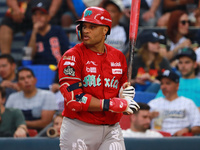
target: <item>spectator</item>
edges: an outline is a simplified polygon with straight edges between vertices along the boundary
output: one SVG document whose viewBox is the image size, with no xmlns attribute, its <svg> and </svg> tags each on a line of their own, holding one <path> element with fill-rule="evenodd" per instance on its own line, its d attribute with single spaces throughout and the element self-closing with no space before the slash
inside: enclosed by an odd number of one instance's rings
<svg viewBox="0 0 200 150">
<path fill-rule="evenodd" d="M 163 0 L 163 5 L 162 3 L 163 7 L 162 6 L 163 10 L 163 15 L 159 18 L 157 22 L 157 26 L 162 27 L 167 26 L 167 25 L 171 12 L 177 10 L 187 11 L 185 12 L 189 13 L 192 11 L 188 9 L 191 7 L 193 8 L 197 8 L 197 5 L 199 0 Z"/>
<path fill-rule="evenodd" d="M 5 90 L 1 85 L 0 87 L 0 137 L 26 137 L 27 135 L 27 130 L 28 132 L 26 125 L 24 117 L 21 111 L 17 109 L 9 108 L 5 108 L 4 105 L 6 99 L 5 97 L 6 95 Z"/>
<path fill-rule="evenodd" d="M 169 51 L 164 52 L 161 54 L 169 60 L 172 61 L 173 59 L 176 55 L 179 49 L 186 47 L 189 47 L 191 44 L 191 40 L 187 37 L 189 37 L 189 21 L 188 16 L 186 12 L 179 10 L 175 10 L 177 11 L 173 11 L 170 16 L 170 21 L 167 26 L 167 31 L 166 31 L 168 39 L 167 40 L 167 46 L 169 47 Z M 171 64 L 172 67 L 176 66 L 176 63 L 175 65 Z"/>
<path fill-rule="evenodd" d="M 0 55 L 0 76 L 1 78 L 0 85 L 5 88 L 6 92 L 6 101 L 8 97 L 11 93 L 19 91 L 20 89 L 17 83 L 15 82 L 17 82 L 16 75 L 16 64 L 14 58 L 9 54 L 4 54 Z"/>
<path fill-rule="evenodd" d="M 126 47 L 128 42 L 128 38 L 124 27 L 119 24 L 119 21 L 122 14 L 122 6 L 118 5 L 118 3 L 113 2 L 115 1 L 108 0 L 103 4 L 103 8 L 104 8 L 110 13 L 112 21 L 112 25 L 111 32 L 109 36 L 107 36 L 107 38 L 105 42 L 115 48 L 121 51 L 125 54 L 126 54 L 128 49 Z"/>
<path fill-rule="evenodd" d="M 4 35 L 2 36 L 0 36 L 0 45 L 1 53 L 3 54 L 7 53 L 7 54 L 11 53 L 11 48 L 13 36 L 15 33 L 20 32 L 26 33 L 27 30 L 31 29 L 32 25 L 31 14 L 31 9 L 34 4 L 40 2 L 46 3 L 47 6 L 49 6 L 49 20 L 51 20 L 53 24 L 58 24 L 57 22 L 57 18 L 60 22 L 59 16 L 58 18 L 57 13 L 61 4 L 62 0 L 24 0 L 23 3 L 19 2 L 17 1 L 19 0 L 6 0 L 7 2 L 7 4 L 10 9 L 10 13 L 7 13 L 3 19 L 1 23 L 0 31 L 0 35 Z"/>
<path fill-rule="evenodd" d="M 53 122 L 53 126 L 48 129 L 47 130 L 46 135 L 49 137 L 59 137 L 60 135 L 60 130 L 62 123 L 63 118 L 62 114 L 58 114 L 54 117 Z"/>
<path fill-rule="evenodd" d="M 53 93 L 49 91 L 38 89 L 37 89 L 35 85 L 37 80 L 34 75 L 31 69 L 25 68 L 23 68 L 19 70 L 17 75 L 18 83 L 22 91 L 15 93 L 11 94 L 8 99 L 6 105 L 6 107 L 11 108 L 16 108 L 21 109 L 25 117 L 26 123 L 28 128 L 32 128 L 35 129 L 40 130 L 49 124 L 52 120 L 53 116 L 55 112 L 58 108 L 56 102 L 55 97 Z"/>
<path fill-rule="evenodd" d="M 196 105 L 200 110 L 200 79 L 196 76 L 198 72 L 198 66 L 196 60 L 196 55 L 194 51 L 192 49 L 188 48 L 184 48 L 180 50 L 176 57 L 177 59 L 178 57 L 178 69 L 182 77 L 180 79 L 178 92 L 178 96 L 183 96 L 192 99 Z M 156 96 L 156 98 L 161 97 L 165 97 L 160 89 Z"/>
<path fill-rule="evenodd" d="M 94 6 L 103 7 L 103 5 L 104 1 L 108 1 L 106 0 L 94 0 L 96 1 L 92 0 L 64 0 L 65 3 L 64 4 L 65 6 L 64 7 L 66 11 L 62 16 L 62 27 L 71 27 L 71 25 L 75 23 L 76 20 L 81 18 L 83 12 L 87 7 Z"/>
<path fill-rule="evenodd" d="M 200 9 L 196 9 L 194 12 L 195 22 L 194 20 L 193 26 L 197 27 L 198 29 L 200 26 Z"/>
<path fill-rule="evenodd" d="M 160 48 L 160 44 L 159 42 L 161 38 L 156 32 L 148 31 L 144 32 L 139 35 L 140 46 L 138 47 L 140 47 L 137 53 L 134 57 L 132 76 L 131 84 L 135 85 L 136 92 L 137 91 L 144 91 L 157 93 L 160 87 L 159 82 L 156 78 L 159 72 L 160 72 L 165 69 L 171 69 L 170 65 L 167 59 L 163 57 L 159 54 Z"/>
<path fill-rule="evenodd" d="M 26 40 L 26 44 L 27 46 L 32 48 L 33 65 L 34 64 L 53 64 L 57 65 L 57 64 L 61 57 L 64 53 L 69 47 L 69 41 L 64 31 L 61 27 L 49 24 L 49 14 L 47 8 L 44 3 L 40 2 L 33 7 L 32 10 L 33 16 L 32 14 L 33 28 L 31 31 L 27 32 L 25 40 Z"/>
<path fill-rule="evenodd" d="M 165 99 L 161 97 L 156 99 L 151 100 L 148 104 L 150 105 L 151 109 L 152 117 L 154 118 L 152 121 L 151 129 L 156 129 L 160 128 L 161 131 L 163 131 L 171 133 L 171 135 L 176 136 L 182 136 L 189 133 L 190 132 L 194 135 L 199 134 L 200 132 L 200 113 L 197 107 L 193 101 L 183 96 L 179 97 L 177 93 L 179 86 L 179 76 L 175 73 L 171 71 L 167 70 L 165 70 L 162 75 L 158 77 L 161 81 L 161 89 L 164 95 L 165 95 Z M 183 91 L 187 93 L 187 90 Z"/>
<path fill-rule="evenodd" d="M 142 26 L 155 26 L 158 19 L 161 15 L 161 10 L 160 3 L 161 5 L 161 0 L 141 0 L 141 6 L 140 10 L 139 25 Z"/>
<path fill-rule="evenodd" d="M 61 21 L 61 26 L 64 27 L 69 27 L 73 24 L 74 24 L 77 19 L 81 18 L 82 13 L 85 9 L 86 7 L 82 1 L 83 0 L 74 1 L 76 0 L 64 0 L 64 9 L 66 10 L 62 16 Z"/>
<path fill-rule="evenodd" d="M 140 11 L 139 22 L 139 26 L 147 26 L 151 27 L 155 26 L 158 19 L 161 15 L 161 0 L 141 0 Z M 127 24 L 129 25 L 130 18 L 130 14 L 131 4 L 132 0 L 122 0 L 123 3 L 125 8 L 124 11 L 124 15 L 120 22 L 124 23 L 122 24 Z"/>
<path fill-rule="evenodd" d="M 149 105 L 148 105 L 144 103 L 138 103 L 139 107 L 140 105 L 140 109 L 139 111 L 135 113 L 130 116 L 131 123 L 130 128 L 126 130 L 122 130 L 123 136 L 126 137 L 158 137 L 163 137 L 163 135 L 156 131 L 151 130 L 149 129 L 150 127 L 151 120 L 150 113 L 150 109 Z"/>
</svg>

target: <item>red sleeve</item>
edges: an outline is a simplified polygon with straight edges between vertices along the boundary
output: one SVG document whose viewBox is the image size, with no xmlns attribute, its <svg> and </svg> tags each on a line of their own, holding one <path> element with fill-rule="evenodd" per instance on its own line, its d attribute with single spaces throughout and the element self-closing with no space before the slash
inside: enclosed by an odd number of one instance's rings
<svg viewBox="0 0 200 150">
<path fill-rule="evenodd" d="M 82 60 L 80 56 L 80 55 L 76 49 L 73 48 L 69 50 L 64 54 L 59 62 L 58 66 L 59 82 L 61 86 L 64 82 L 69 82 L 74 81 L 74 83 L 81 81 L 81 72 L 82 64 Z"/>
</svg>

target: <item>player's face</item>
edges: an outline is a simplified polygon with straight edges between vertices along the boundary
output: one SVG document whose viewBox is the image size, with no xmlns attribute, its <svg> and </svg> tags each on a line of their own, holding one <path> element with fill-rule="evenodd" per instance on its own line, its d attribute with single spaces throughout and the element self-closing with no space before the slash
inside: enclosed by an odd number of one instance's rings
<svg viewBox="0 0 200 150">
<path fill-rule="evenodd" d="M 179 20 L 178 29 L 178 30 L 181 35 L 185 35 L 188 34 L 189 30 L 189 21 L 188 23 L 189 19 L 187 14 L 183 14 L 180 18 Z"/>
<path fill-rule="evenodd" d="M 139 110 L 138 114 L 136 114 L 132 117 L 134 117 L 133 122 L 135 123 L 133 123 L 135 128 L 140 131 L 143 132 L 144 132 L 149 128 L 151 120 L 150 119 L 150 112 L 147 110 Z"/>
<path fill-rule="evenodd" d="M 60 135 L 60 130 L 62 123 L 62 119 L 64 119 L 60 116 L 58 116 L 54 119 L 54 122 L 53 127 L 57 130 L 59 137 Z"/>
<path fill-rule="evenodd" d="M 32 92 L 35 88 L 36 82 L 36 78 L 32 75 L 30 71 L 24 70 L 20 72 L 19 71 L 18 78 L 18 83 L 20 87 L 25 93 L 28 92 Z"/>
<path fill-rule="evenodd" d="M 107 34 L 108 28 L 108 27 L 100 25 L 98 25 L 90 23 L 84 22 L 82 26 L 82 40 L 85 45 L 90 46 L 94 46 L 99 45 L 104 43 L 106 32 Z"/>
<path fill-rule="evenodd" d="M 1 60 L 0 58 L 0 77 L 2 77 L 2 79 L 6 80 L 10 78 L 13 74 L 14 72 L 15 74 L 15 70 L 16 66 L 17 65 L 9 63 L 7 59 L 6 58 L 2 58 Z"/>
<path fill-rule="evenodd" d="M 186 56 L 183 56 L 179 58 L 178 64 L 178 68 L 181 73 L 183 78 L 190 78 L 190 76 L 194 76 L 195 74 L 195 68 L 197 67 L 197 63 L 193 61 L 193 60 Z"/>
<path fill-rule="evenodd" d="M 119 21 L 121 14 L 120 12 L 115 5 L 111 4 L 108 4 L 105 9 L 109 12 L 112 20 L 112 27 L 113 27 L 119 24 Z"/>
<path fill-rule="evenodd" d="M 42 29 L 43 28 L 48 24 L 49 20 L 49 15 L 42 12 L 43 11 L 37 10 L 36 10 L 33 15 L 32 18 L 33 24 L 38 23 L 39 23 L 39 28 Z"/>
<path fill-rule="evenodd" d="M 179 84 L 177 83 L 176 83 L 168 78 L 165 78 L 165 77 L 161 79 L 161 87 L 160 87 L 164 96 L 167 98 L 168 98 L 177 93 L 178 88 Z"/>
<path fill-rule="evenodd" d="M 152 43 L 154 42 L 148 42 L 148 47 L 149 51 L 155 53 L 159 53 L 160 45 L 160 44 L 161 43 L 157 42 Z"/>
</svg>

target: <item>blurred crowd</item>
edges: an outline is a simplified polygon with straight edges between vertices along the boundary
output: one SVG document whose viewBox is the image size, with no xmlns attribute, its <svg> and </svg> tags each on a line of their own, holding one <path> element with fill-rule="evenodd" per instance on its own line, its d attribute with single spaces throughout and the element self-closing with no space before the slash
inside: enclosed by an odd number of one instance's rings
<svg viewBox="0 0 200 150">
<path fill-rule="evenodd" d="M 131 6 L 131 0 L 25 0 L 0 0 L 1 3 L 5 2 L 8 8 L 2 18 L 0 25 L 0 137 L 30 137 L 29 129 L 33 129 L 37 132 L 36 136 L 41 132 L 47 131 L 45 135 L 51 137 L 59 136 L 60 127 L 62 122 L 63 98 L 59 91 L 59 87 L 56 67 L 63 54 L 70 48 L 79 42 L 76 36 L 75 32 L 65 32 L 68 30 L 75 30 L 76 21 L 81 18 L 82 13 L 87 7 L 94 6 L 102 7 L 110 13 L 112 20 L 112 26 L 110 35 L 106 38 L 105 42 L 123 52 L 126 57 L 128 63 L 129 57 L 129 30 Z M 167 132 L 172 136 L 195 135 L 200 135 L 200 89 L 200 4 L 199 0 L 141 0 L 139 22 L 139 29 L 133 61 L 131 83 L 135 88 L 137 96 L 137 91 L 155 94 L 155 98 L 147 104 L 140 104 L 141 109 L 138 113 L 131 116 L 130 128 L 123 131 L 125 137 L 163 137 L 163 132 Z M 45 65 L 55 72 L 55 78 L 48 88 L 37 88 L 37 78 L 34 71 L 29 68 L 28 65 Z M 21 48 L 23 55 L 22 59 L 16 61 L 12 51 L 14 35 L 18 33 L 22 33 L 24 38 L 24 44 Z M 155 128 L 155 121 L 162 117 L 159 128 Z M 53 123 L 53 127 L 48 126 Z M 181 124 L 178 128 L 176 124 Z"/>
</svg>

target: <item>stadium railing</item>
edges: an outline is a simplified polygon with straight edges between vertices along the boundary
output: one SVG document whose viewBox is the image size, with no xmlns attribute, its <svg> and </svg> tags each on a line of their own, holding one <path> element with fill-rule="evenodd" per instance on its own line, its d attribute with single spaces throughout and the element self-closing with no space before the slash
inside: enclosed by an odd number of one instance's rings
<svg viewBox="0 0 200 150">
<path fill-rule="evenodd" d="M 125 138 L 125 142 L 126 150 L 199 150 L 200 148 L 200 137 L 196 136 L 198 137 L 174 137 L 154 138 Z M 34 137 L 32 138 L 0 138 L 0 149 L 3 150 L 60 150 L 59 145 L 59 138 L 43 138 Z"/>
</svg>

